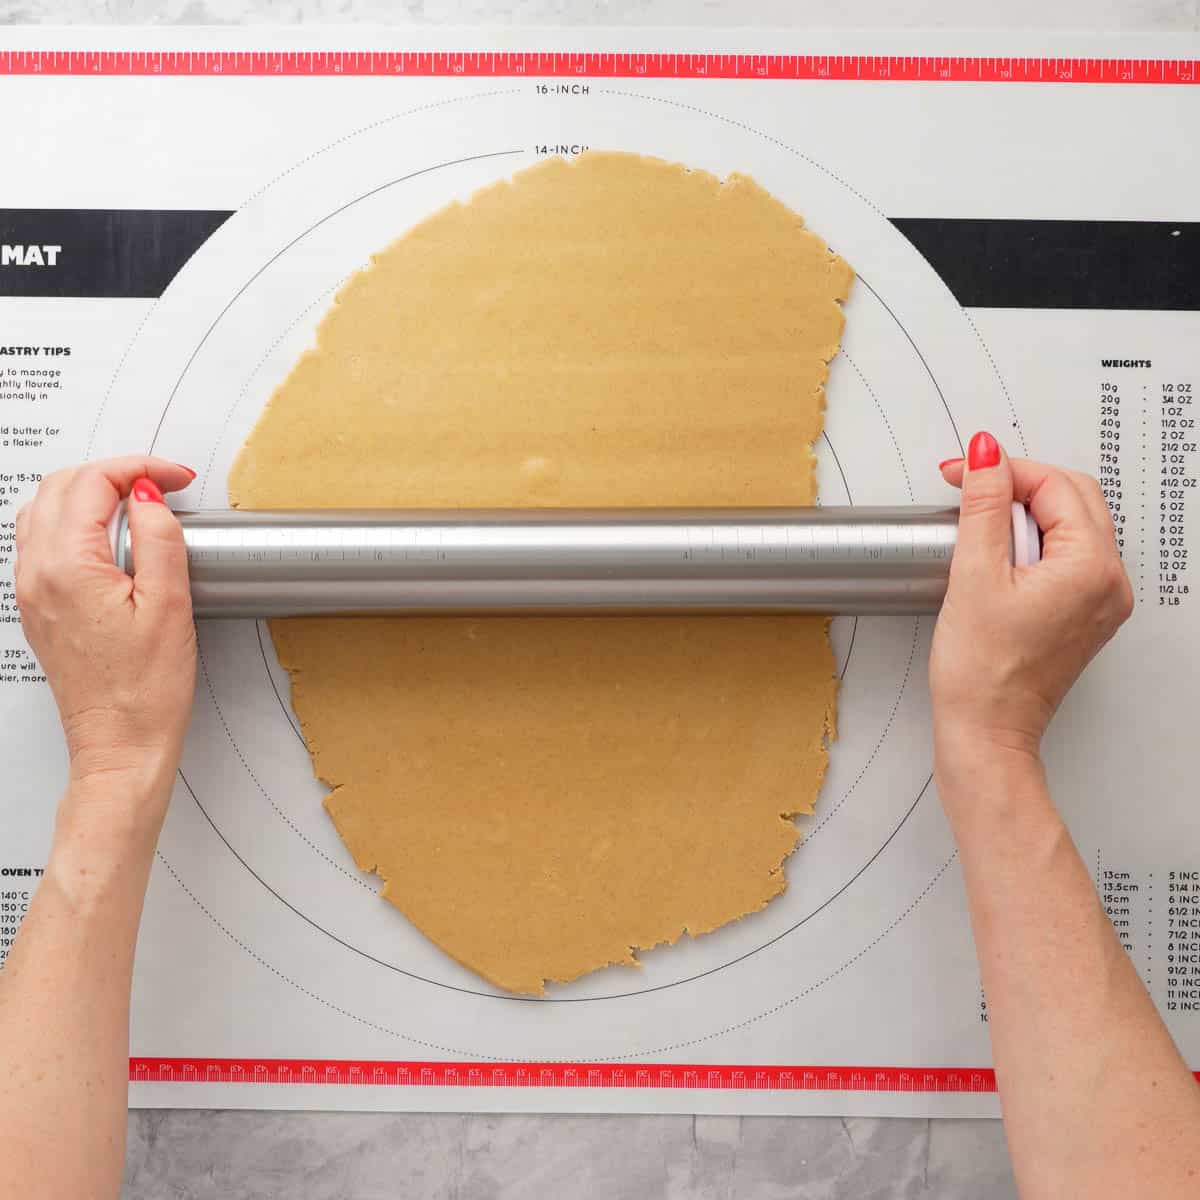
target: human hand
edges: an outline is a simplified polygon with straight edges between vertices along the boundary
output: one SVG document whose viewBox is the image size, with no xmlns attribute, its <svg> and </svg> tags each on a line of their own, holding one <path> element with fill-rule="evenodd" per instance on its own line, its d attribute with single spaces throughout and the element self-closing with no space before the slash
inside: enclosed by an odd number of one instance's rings
<svg viewBox="0 0 1200 1200">
<path fill-rule="evenodd" d="M 960 458 L 941 464 L 945 480 L 962 488 L 959 530 L 946 599 L 936 625 L 931 656 L 935 740 L 940 752 L 950 747 L 990 745 L 1037 754 L 1043 734 L 1058 705 L 1084 668 L 1133 611 L 1133 593 L 1117 550 L 1111 517 L 1098 482 L 1089 476 L 1021 459 L 1009 460 L 990 434 L 978 433 L 971 441 L 966 462 Z M 1012 500 L 1027 503 L 1043 534 L 1042 562 L 1028 567 L 1013 567 L 1010 554 Z"/>
<path fill-rule="evenodd" d="M 192 703 L 196 656 L 185 548 L 179 523 L 164 502 L 162 492 L 184 488 L 195 476 L 189 469 L 157 458 L 118 458 L 57 472 L 44 478 L 33 500 L 17 513 L 15 531 L 17 553 L 15 587 L 23 628 L 52 689 L 67 740 L 72 786 L 104 779 L 119 785 L 100 789 L 109 805 L 131 802 L 143 804 L 161 822 Z M 136 579 L 114 566 L 106 525 L 120 499 L 129 495 L 128 518 L 136 566 Z"/>
</svg>

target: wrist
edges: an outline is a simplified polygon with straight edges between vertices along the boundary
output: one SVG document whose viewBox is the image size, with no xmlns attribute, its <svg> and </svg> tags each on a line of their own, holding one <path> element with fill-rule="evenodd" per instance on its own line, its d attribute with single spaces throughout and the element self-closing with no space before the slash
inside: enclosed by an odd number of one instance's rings
<svg viewBox="0 0 1200 1200">
<path fill-rule="evenodd" d="M 60 803 L 46 875 L 79 918 L 140 909 L 170 789 L 141 775 L 120 776 L 112 774 L 103 778 L 91 777 L 72 782 Z"/>
<path fill-rule="evenodd" d="M 1041 767 L 1041 737 L 1038 731 L 1017 729 L 1007 725 L 990 725 L 979 721 L 941 716 L 936 709 L 933 729 L 935 758 L 940 765 L 953 772 L 959 769 L 972 769 L 985 762 L 1003 764 L 1006 768 Z"/>
<path fill-rule="evenodd" d="M 148 755 L 125 765 L 100 768 L 72 761 L 69 787 L 60 802 L 56 826 L 56 843 L 61 837 L 86 839 L 98 852 L 122 855 L 131 849 L 153 850 L 165 816 L 173 783 L 174 759 L 166 755 Z"/>
<path fill-rule="evenodd" d="M 165 739 L 137 745 L 129 745 L 114 741 L 84 743 L 68 737 L 69 767 L 69 790 L 82 798 L 100 802 L 119 802 L 123 799 L 142 807 L 148 799 L 169 796 L 179 756 L 179 747 Z"/>
<path fill-rule="evenodd" d="M 59 707 L 70 760 L 72 783 L 119 776 L 144 781 L 145 786 L 172 776 L 180 753 L 187 711 L 177 714 L 113 703 L 109 705 L 89 705 L 68 709 Z"/>
<path fill-rule="evenodd" d="M 993 829 L 997 826 L 1054 813 L 1037 740 L 1007 732 L 941 723 L 935 725 L 935 777 L 940 798 L 957 837 L 983 827 Z"/>
</svg>

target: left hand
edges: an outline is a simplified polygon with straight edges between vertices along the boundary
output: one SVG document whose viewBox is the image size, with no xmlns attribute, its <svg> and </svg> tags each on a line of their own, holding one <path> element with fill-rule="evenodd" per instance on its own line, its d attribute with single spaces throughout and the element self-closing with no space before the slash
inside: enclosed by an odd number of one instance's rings
<svg viewBox="0 0 1200 1200">
<path fill-rule="evenodd" d="M 149 805 L 151 818 L 162 819 L 192 702 L 196 654 L 185 548 L 179 523 L 163 500 L 163 492 L 184 488 L 195 477 L 188 468 L 153 457 L 113 459 L 57 472 L 44 478 L 34 499 L 17 514 L 15 587 L 22 625 L 54 694 L 69 750 L 71 781 L 85 794 L 104 794 L 106 807 L 123 800 Z M 113 565 L 106 524 L 120 499 L 127 497 L 136 579 Z M 88 788 L 96 780 L 114 781 L 117 787 Z"/>
</svg>

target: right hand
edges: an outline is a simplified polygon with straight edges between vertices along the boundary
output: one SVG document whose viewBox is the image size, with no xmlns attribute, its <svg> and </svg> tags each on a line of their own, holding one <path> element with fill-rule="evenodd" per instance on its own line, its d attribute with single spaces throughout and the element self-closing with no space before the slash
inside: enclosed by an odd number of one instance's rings
<svg viewBox="0 0 1200 1200">
<path fill-rule="evenodd" d="M 184 488 L 194 476 L 190 469 L 159 459 L 139 457 L 103 461 L 57 472 L 44 478 L 33 500 L 17 513 L 15 590 L 23 628 L 52 688 L 66 737 L 73 786 L 121 776 L 122 786 L 75 789 L 85 796 L 103 793 L 106 805 L 144 806 L 151 796 L 151 818 L 162 816 L 192 703 L 196 655 L 185 547 L 178 521 L 164 503 L 162 492 Z M 115 567 L 105 525 L 120 499 L 126 496 L 137 578 Z M 135 816 L 134 812 L 107 812 L 109 818 Z"/>
<path fill-rule="evenodd" d="M 939 747 L 992 745 L 1037 754 L 1043 734 L 1059 703 L 1088 663 L 1133 611 L 1133 593 L 1117 549 L 1110 512 L 1097 481 L 1086 475 L 1022 459 L 1010 460 L 989 434 L 976 434 L 967 457 L 942 464 L 944 478 L 962 489 L 958 536 L 947 595 L 936 626 L 931 656 L 935 741 Z M 1014 499 L 1027 504 L 1043 534 L 1042 562 L 1028 567 L 1014 567 L 1010 560 L 1011 504 Z"/>
</svg>

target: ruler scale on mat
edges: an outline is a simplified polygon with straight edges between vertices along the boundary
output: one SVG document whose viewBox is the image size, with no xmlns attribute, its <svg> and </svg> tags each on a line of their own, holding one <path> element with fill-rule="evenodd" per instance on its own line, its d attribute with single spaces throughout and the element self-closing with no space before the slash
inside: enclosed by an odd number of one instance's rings
<svg viewBox="0 0 1200 1200">
<path fill-rule="evenodd" d="M 193 51 L 185 53 L 145 51 L 0 51 L 0 74 L 171 76 L 390 76 L 463 78 L 522 76 L 654 79 L 828 80 L 833 81 L 1035 83 L 1196 85 L 1200 80 L 1200 59 L 962 57 L 954 56 L 692 54 L 619 52 L 325 51 Z"/>
</svg>

